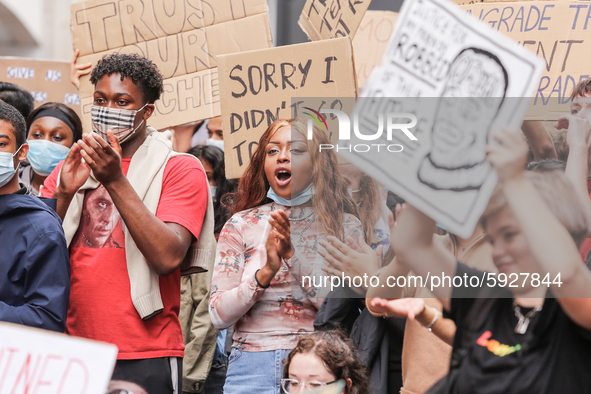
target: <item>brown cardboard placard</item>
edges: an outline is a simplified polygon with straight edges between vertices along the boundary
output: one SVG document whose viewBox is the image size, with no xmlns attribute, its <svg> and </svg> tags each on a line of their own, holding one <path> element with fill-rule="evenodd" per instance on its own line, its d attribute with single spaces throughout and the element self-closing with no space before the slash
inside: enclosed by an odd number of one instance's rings
<svg viewBox="0 0 591 394">
<path fill-rule="evenodd" d="M 360 24 L 352 43 L 353 43 L 355 66 L 357 74 L 357 83 L 359 88 L 362 88 L 374 67 L 381 65 L 383 56 L 394 28 L 398 13 L 387 11 L 367 11 Z"/>
<path fill-rule="evenodd" d="M 527 1 L 552 1 L 550 0 L 450 0 L 453 2 L 459 5 L 469 5 L 483 3 L 496 3 L 506 2 Z"/>
<path fill-rule="evenodd" d="M 218 63 L 222 118 L 225 129 L 224 141 L 225 145 L 226 176 L 231 179 L 240 177 L 249 163 L 249 159 L 265 129 L 276 119 L 297 116 L 298 107 L 292 108 L 291 98 L 296 97 L 356 97 L 356 85 L 351 40 L 346 37 L 281 47 L 219 56 Z"/>
<path fill-rule="evenodd" d="M 220 115 L 219 93 L 216 68 L 218 55 L 272 47 L 272 42 L 266 0 L 223 0 L 209 1 L 175 0 L 173 8 L 170 1 L 156 0 L 145 2 L 138 0 L 89 0 L 71 5 L 71 27 L 75 49 L 80 49 L 79 63 L 91 62 L 94 66 L 103 56 L 113 53 L 137 53 L 150 59 L 157 65 L 164 78 L 164 94 L 156 104 L 156 110 L 150 121 L 151 126 L 160 129 Z M 90 126 L 90 107 L 92 103 L 93 88 L 88 76 L 81 78 L 81 97 L 84 128 L 88 130 Z"/>
<path fill-rule="evenodd" d="M 67 105 L 73 109 L 79 115 L 81 114 L 80 101 L 80 96 L 77 90 L 70 82 L 70 66 L 68 62 L 64 62 L 11 57 L 0 57 L 0 81 L 13 83 L 29 91 L 33 96 L 35 100 L 35 107 L 48 102 L 59 102 Z"/>
<path fill-rule="evenodd" d="M 535 1 L 501 2 L 471 4 L 460 6 L 476 17 L 517 41 L 546 61 L 546 66 L 540 80 L 529 111 L 526 120 L 539 120 L 554 121 L 562 114 L 569 112 L 570 93 L 578 82 L 591 76 L 591 70 L 588 64 L 587 54 L 591 51 L 591 3 L 587 2 L 557 0 L 559 1 Z"/>
<path fill-rule="evenodd" d="M 298 23 L 302 29 L 312 41 L 349 36 L 352 40 L 372 0 L 307 0 L 299 19 Z"/>
</svg>

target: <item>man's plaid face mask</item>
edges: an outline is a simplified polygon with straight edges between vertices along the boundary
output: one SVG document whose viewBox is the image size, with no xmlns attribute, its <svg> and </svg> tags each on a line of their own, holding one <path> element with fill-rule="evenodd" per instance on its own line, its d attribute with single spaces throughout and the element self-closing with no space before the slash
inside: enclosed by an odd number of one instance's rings
<svg viewBox="0 0 591 394">
<path fill-rule="evenodd" d="M 91 110 L 92 125 L 93 131 L 100 135 L 105 141 L 108 141 L 107 130 L 111 130 L 120 142 L 121 143 L 128 139 L 142 124 L 144 120 L 135 128 L 133 127 L 137 113 L 143 110 L 147 104 L 138 110 L 130 110 L 92 105 Z"/>
</svg>

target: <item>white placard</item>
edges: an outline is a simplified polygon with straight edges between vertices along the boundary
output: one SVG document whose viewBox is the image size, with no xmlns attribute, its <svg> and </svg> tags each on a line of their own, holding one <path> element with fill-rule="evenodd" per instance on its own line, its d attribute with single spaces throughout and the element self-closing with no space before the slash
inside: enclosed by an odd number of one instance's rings
<svg viewBox="0 0 591 394">
<path fill-rule="evenodd" d="M 413 113 L 419 121 L 414 131 L 417 141 L 412 141 L 402 133 L 384 133 L 373 143 L 400 144 L 405 148 L 399 153 L 384 152 L 376 154 L 348 152 L 343 149 L 338 150 L 346 159 L 385 185 L 455 234 L 469 238 L 485 208 L 497 182 L 496 173 L 486 161 L 485 147 L 495 132 L 505 125 L 520 127 L 530 101 L 538 82 L 545 63 L 540 58 L 447 0 L 418 0 L 404 2 L 381 67 L 374 69 L 362 92 L 363 97 L 389 97 L 391 102 L 386 105 L 384 100 L 360 100 L 354 112 L 360 115 L 359 124 L 370 124 L 368 134 L 375 133 L 377 114 L 394 108 L 396 113 Z M 362 141 L 352 133 L 351 139 L 345 142 L 353 146 Z"/>
<path fill-rule="evenodd" d="M 113 371 L 118 351 L 116 346 L 109 344 L 77 338 L 44 330 L 36 329 L 8 323 L 0 323 L 0 394 L 8 393 L 21 394 L 29 393 L 44 394 L 101 394 L 105 393 Z"/>
</svg>

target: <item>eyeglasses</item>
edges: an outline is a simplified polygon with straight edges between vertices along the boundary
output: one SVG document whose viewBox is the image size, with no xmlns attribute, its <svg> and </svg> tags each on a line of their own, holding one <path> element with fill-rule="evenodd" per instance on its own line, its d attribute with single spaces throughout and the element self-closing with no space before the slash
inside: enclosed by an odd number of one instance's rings
<svg viewBox="0 0 591 394">
<path fill-rule="evenodd" d="M 281 385 L 284 393 L 297 393 L 301 391 L 302 387 L 304 387 L 306 391 L 311 390 L 316 390 L 326 386 L 337 382 L 337 380 L 327 383 L 315 381 L 303 382 L 293 379 L 281 379 Z"/>
</svg>

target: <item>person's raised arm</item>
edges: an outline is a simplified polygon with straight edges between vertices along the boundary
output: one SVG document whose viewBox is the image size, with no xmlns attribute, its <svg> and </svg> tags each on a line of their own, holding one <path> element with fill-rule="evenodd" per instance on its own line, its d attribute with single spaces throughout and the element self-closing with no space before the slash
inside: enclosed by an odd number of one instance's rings
<svg viewBox="0 0 591 394">
<path fill-rule="evenodd" d="M 521 128 L 532 150 L 535 161 L 546 159 L 557 159 L 557 154 L 552 139 L 548 131 L 542 121 L 524 121 Z"/>
<path fill-rule="evenodd" d="M 457 267 L 457 262 L 454 256 L 442 244 L 434 242 L 433 236 L 436 227 L 434 221 L 407 202 L 407 207 L 401 214 L 392 236 L 392 245 L 398 260 L 422 278 L 423 283 L 434 275 L 440 277 L 444 276 L 454 277 Z M 449 299 L 452 291 L 451 287 L 439 286 L 433 288 L 433 292 L 441 301 L 446 309 L 449 309 Z"/>
<path fill-rule="evenodd" d="M 75 142 L 64 162 L 59 175 L 60 182 L 54 190 L 52 197 L 57 199 L 57 206 L 56 211 L 63 222 L 70 204 L 78 189 L 84 185 L 90 175 L 91 168 L 82 160 L 81 147 Z"/>
<path fill-rule="evenodd" d="M 505 129 L 494 135 L 499 144 L 487 146 L 488 159 L 498 172 L 501 185 L 509 206 L 518 223 L 536 262 L 538 272 L 543 277 L 549 274 L 553 294 L 569 317 L 576 323 L 591 331 L 591 272 L 582 262 L 576 244 L 566 229 L 550 210 L 531 182 L 526 179 L 523 172 L 527 159 L 527 146 L 521 139 L 518 130 Z M 554 281 L 559 274 L 560 284 Z"/>
<path fill-rule="evenodd" d="M 589 219 L 591 219 L 591 201 L 587 187 L 588 165 L 588 155 L 590 143 L 591 125 L 587 119 L 580 118 L 573 115 L 562 115 L 555 124 L 556 129 L 567 129 L 567 136 L 566 140 L 569 147 L 569 153 L 565 171 L 565 175 L 572 183 L 576 191 L 578 198 L 586 209 L 586 213 Z"/>
<path fill-rule="evenodd" d="M 264 266 L 255 272 L 255 276 L 244 276 L 245 250 L 245 244 L 241 229 L 243 224 L 240 218 L 233 216 L 225 225 L 221 232 L 217 247 L 209 306 L 210 317 L 215 327 L 221 330 L 229 327 L 246 314 L 264 293 L 269 286 L 272 279 L 283 265 L 277 250 L 282 240 L 277 237 L 278 232 L 271 230 L 268 235 L 266 245 L 267 259 Z M 275 210 L 272 214 L 277 215 Z"/>
<path fill-rule="evenodd" d="M 119 142 L 112 132 L 107 131 L 111 146 L 95 133 L 83 135 L 83 140 L 77 143 L 81 148 L 80 152 L 86 163 L 92 170 L 95 177 L 107 190 L 135 243 L 147 261 L 157 274 L 161 276 L 169 275 L 179 267 L 184 259 L 194 237 L 188 229 L 176 223 L 165 223 L 149 211 L 122 172 Z M 208 188 L 204 177 L 202 185 L 194 186 Z M 195 203 L 203 203 L 203 201 L 197 201 Z"/>
<path fill-rule="evenodd" d="M 427 328 L 440 339 L 449 345 L 453 345 L 453 341 L 456 330 L 456 326 L 453 320 L 444 318 L 438 309 L 426 305 L 425 300 L 421 298 L 405 298 L 390 300 L 379 298 L 367 299 L 367 308 L 374 316 L 381 317 L 400 317 L 412 320 L 416 319 L 422 326 Z"/>
</svg>

